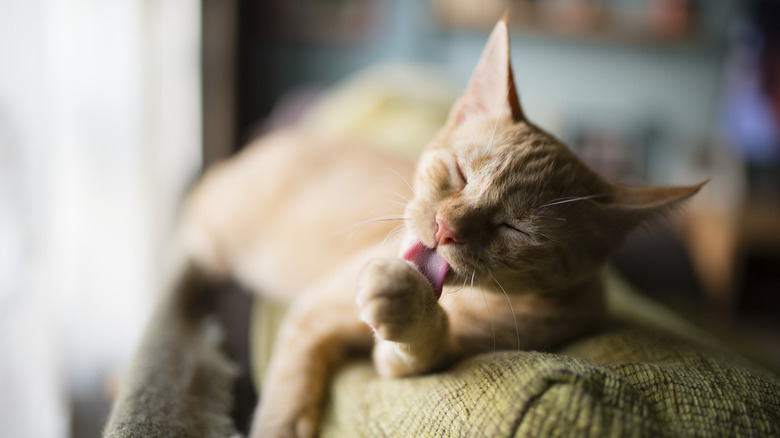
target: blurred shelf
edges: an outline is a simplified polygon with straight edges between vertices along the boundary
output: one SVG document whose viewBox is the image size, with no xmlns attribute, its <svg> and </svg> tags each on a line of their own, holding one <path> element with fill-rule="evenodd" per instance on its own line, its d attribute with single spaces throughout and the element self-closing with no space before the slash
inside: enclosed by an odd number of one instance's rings
<svg viewBox="0 0 780 438">
<path fill-rule="evenodd" d="M 776 268 L 780 259 L 780 202 L 770 202 L 747 199 L 741 205 L 728 209 L 711 207 L 704 204 L 695 204 L 686 212 L 685 239 L 693 262 L 706 290 L 712 308 L 724 315 L 732 315 L 746 305 L 754 311 L 763 310 L 773 313 L 780 311 L 780 297 L 775 293 L 780 287 L 780 272 Z"/>
<path fill-rule="evenodd" d="M 718 39 L 715 33 L 705 27 L 701 19 L 691 12 L 689 17 L 677 23 L 654 23 L 641 8 L 618 8 L 594 2 L 581 1 L 557 2 L 544 2 L 489 0 L 478 4 L 456 0 L 431 2 L 440 29 L 450 32 L 464 31 L 483 32 L 489 31 L 504 11 L 509 11 L 509 26 L 513 36 L 527 37 L 560 41 L 570 43 L 579 43 L 647 48 L 707 50 L 718 47 Z"/>
<path fill-rule="evenodd" d="M 621 46 L 637 48 L 651 48 L 674 49 L 704 50 L 717 48 L 716 40 L 713 35 L 702 30 L 695 30 L 684 36 L 669 38 L 665 38 L 649 32 L 639 30 L 633 31 L 616 27 L 601 27 L 597 29 L 582 30 L 574 32 L 548 27 L 536 22 L 531 23 L 511 24 L 513 35 L 524 37 L 541 38 L 566 42 Z"/>
</svg>

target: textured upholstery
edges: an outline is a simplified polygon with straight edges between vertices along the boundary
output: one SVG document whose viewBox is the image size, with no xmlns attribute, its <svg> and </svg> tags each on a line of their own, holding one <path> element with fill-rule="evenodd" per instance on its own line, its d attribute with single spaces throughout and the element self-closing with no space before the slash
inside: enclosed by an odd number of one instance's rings
<svg viewBox="0 0 780 438">
<path fill-rule="evenodd" d="M 747 364 L 724 356 L 718 352 L 645 329 L 623 327 L 583 339 L 553 354 L 536 352 L 500 352 L 472 358 L 446 372 L 411 378 L 390 380 L 378 378 L 367 361 L 354 362 L 343 369 L 336 378 L 322 435 L 326 437 L 431 436 L 541 437 L 554 436 L 622 437 L 629 436 L 780 436 L 780 382 L 772 376 Z"/>
<path fill-rule="evenodd" d="M 743 358 L 663 307 L 641 296 L 612 273 L 607 274 L 608 295 L 611 311 L 621 322 L 606 331 L 583 338 L 552 352 L 498 352 L 471 358 L 443 372 L 403 379 L 382 379 L 377 376 L 368 358 L 358 359 L 341 368 L 334 379 L 321 432 L 322 437 L 462 437 L 633 436 L 780 436 L 780 379 Z M 275 332 L 284 310 L 266 302 L 258 301 L 252 329 L 256 381 L 261 379 Z"/>
<path fill-rule="evenodd" d="M 342 366 L 333 380 L 320 435 L 327 437 L 483 436 L 487 437 L 606 436 L 780 436 L 780 379 L 699 335 L 692 338 L 689 329 L 659 308 L 630 296 L 611 300 L 618 307 L 612 311 L 628 316 L 632 324 L 620 324 L 598 334 L 590 335 L 553 352 L 498 352 L 471 358 L 443 372 L 403 379 L 380 379 L 366 357 Z M 232 369 L 218 351 L 213 333 L 210 301 L 176 293 L 161 302 L 128 373 L 104 435 L 112 437 L 205 437 L 238 436 L 230 418 Z M 261 375 L 273 334 L 284 311 L 259 301 L 252 323 L 255 372 Z"/>
</svg>

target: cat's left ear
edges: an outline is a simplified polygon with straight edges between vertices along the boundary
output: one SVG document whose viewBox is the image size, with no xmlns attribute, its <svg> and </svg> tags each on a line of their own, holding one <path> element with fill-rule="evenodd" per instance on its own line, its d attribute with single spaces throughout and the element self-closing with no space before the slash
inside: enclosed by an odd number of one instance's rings
<svg viewBox="0 0 780 438">
<path fill-rule="evenodd" d="M 608 209 L 616 213 L 624 224 L 631 228 L 641 223 L 662 215 L 670 211 L 698 192 L 708 181 L 694 186 L 680 187 L 632 187 L 612 185 L 609 199 L 606 203 Z"/>
<path fill-rule="evenodd" d="M 515 122 L 525 120 L 514 82 L 510 58 L 510 52 L 506 13 L 494 28 L 483 51 L 466 89 L 456 102 L 450 113 L 449 119 L 452 124 L 457 125 L 471 116 L 485 116 L 495 118 L 510 115 Z"/>
</svg>

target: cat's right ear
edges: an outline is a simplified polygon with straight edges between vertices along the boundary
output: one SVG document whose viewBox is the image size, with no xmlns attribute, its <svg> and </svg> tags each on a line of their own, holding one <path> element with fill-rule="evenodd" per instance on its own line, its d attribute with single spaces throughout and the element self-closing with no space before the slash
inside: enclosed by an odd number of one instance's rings
<svg viewBox="0 0 780 438">
<path fill-rule="evenodd" d="M 510 51 L 506 13 L 494 28 L 483 51 L 466 89 L 456 102 L 450 113 L 449 124 L 458 125 L 471 116 L 486 116 L 493 119 L 510 115 L 514 121 L 525 120 L 514 82 L 510 58 Z"/>
<path fill-rule="evenodd" d="M 708 181 L 705 181 L 697 185 L 684 187 L 630 187 L 613 185 L 611 189 L 610 198 L 606 203 L 606 207 L 615 214 L 619 221 L 629 229 L 633 228 L 641 223 L 663 215 L 681 204 L 699 191 Z"/>
</svg>

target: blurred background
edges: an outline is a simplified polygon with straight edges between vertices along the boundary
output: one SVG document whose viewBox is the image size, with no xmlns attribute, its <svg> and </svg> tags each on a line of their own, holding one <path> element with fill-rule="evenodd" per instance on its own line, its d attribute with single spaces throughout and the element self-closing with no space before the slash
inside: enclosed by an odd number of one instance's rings
<svg viewBox="0 0 780 438">
<path fill-rule="evenodd" d="M 120 375 L 163 284 L 169 242 L 181 198 L 203 168 L 234 153 L 254 137 L 282 125 L 306 122 L 328 130 L 339 124 L 354 135 L 371 135 L 412 155 L 446 114 L 447 106 L 465 84 L 495 21 L 509 7 L 513 65 L 521 100 L 529 119 L 566 141 L 588 163 L 613 180 L 627 183 L 690 184 L 711 180 L 686 210 L 651 230 L 636 232 L 615 259 L 614 268 L 636 287 L 703 326 L 766 367 L 780 372 L 780 8 L 776 1 L 630 0 L 136 0 L 0 0 L 0 436 L 89 437 L 100 434 Z M 415 133 L 415 144 L 407 145 L 397 131 L 375 126 L 378 113 Z"/>
</svg>

